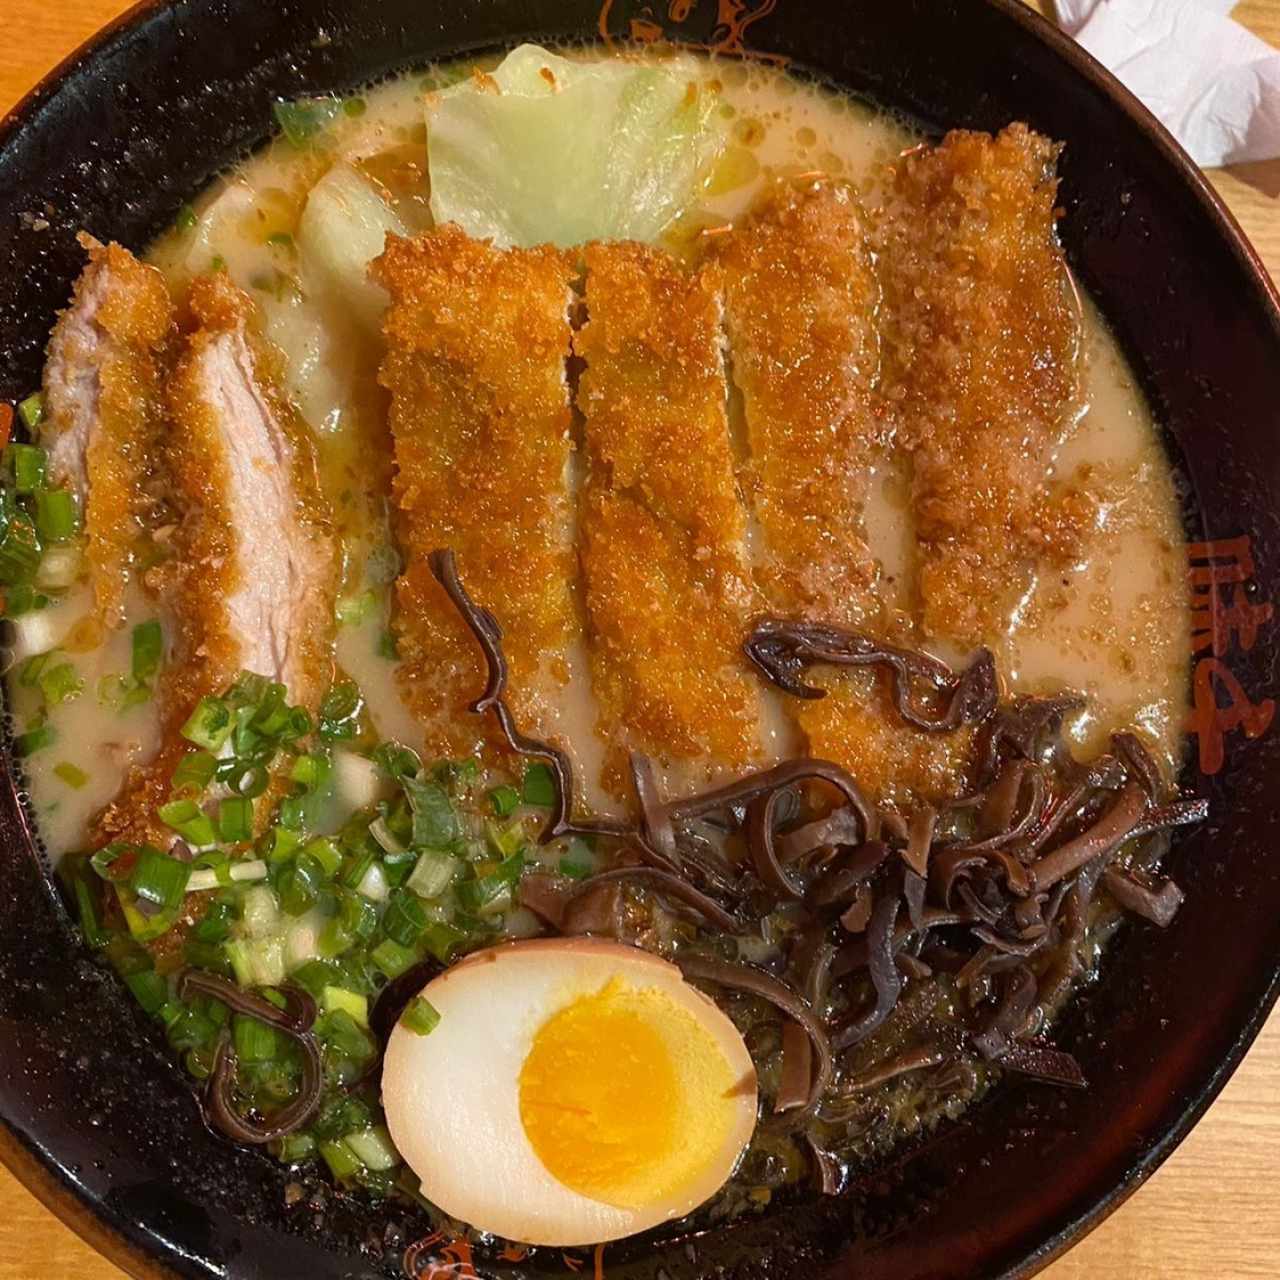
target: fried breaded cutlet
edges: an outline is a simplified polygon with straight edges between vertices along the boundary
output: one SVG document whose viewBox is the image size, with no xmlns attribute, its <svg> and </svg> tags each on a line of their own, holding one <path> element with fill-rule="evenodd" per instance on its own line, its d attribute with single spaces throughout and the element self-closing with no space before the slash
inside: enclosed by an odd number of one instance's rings
<svg viewBox="0 0 1280 1280">
<path fill-rule="evenodd" d="M 880 428 L 872 394 L 879 360 L 875 313 L 879 293 L 859 208 L 848 189 L 824 180 L 802 188 L 784 183 L 767 193 L 748 220 L 715 243 L 713 254 L 724 271 L 726 320 L 734 382 L 742 395 L 748 455 L 739 474 L 759 532 L 752 547 L 753 574 L 768 608 L 786 615 L 856 625 L 879 613 L 873 590 L 877 568 L 865 541 L 863 515 Z"/>
<path fill-rule="evenodd" d="M 824 180 L 805 187 L 781 185 L 766 193 L 747 220 L 717 243 L 713 253 L 725 271 L 726 313 L 734 380 L 741 391 L 749 455 L 742 482 L 759 529 L 752 548 L 754 573 L 767 610 L 781 617 L 824 621 L 880 634 L 884 625 L 876 592 L 877 566 L 865 540 L 864 511 L 873 467 L 882 460 L 883 418 L 873 392 L 880 368 L 876 316 L 879 294 L 862 213 L 848 189 Z M 969 735 L 926 735 L 904 723 L 889 697 L 887 678 L 868 670 L 817 669 L 806 677 L 827 691 L 819 700 L 785 699 L 784 707 L 804 735 L 810 754 L 843 764 L 871 796 L 905 806 L 952 792 L 967 754 Z"/>
<path fill-rule="evenodd" d="M 373 270 L 392 298 L 384 323 L 388 349 L 378 377 L 391 394 L 390 418 L 397 470 L 393 488 L 406 569 L 397 584 L 400 673 L 407 704 L 424 726 L 428 751 L 462 755 L 479 749 L 489 725 L 465 709 L 485 686 L 482 652 L 428 568 L 429 552 L 448 546 L 455 551 L 461 579 L 472 597 L 500 617 L 510 669 L 509 703 L 523 731 L 540 737 L 557 737 L 559 695 L 570 678 L 568 654 L 581 635 L 572 588 L 576 568 L 566 476 L 571 450 L 571 408 L 565 372 L 570 347 L 571 259 L 551 248 L 499 250 L 449 224 L 410 241 L 392 237 Z"/>
<path fill-rule="evenodd" d="M 201 697 L 219 693 L 245 670 L 284 684 L 291 702 L 315 711 L 333 676 L 334 605 L 339 571 L 326 502 L 321 493 L 311 438 L 277 391 L 272 357 L 257 338 L 254 305 L 222 272 L 193 281 L 188 304 L 197 326 L 186 338 L 167 391 L 171 424 L 163 446 L 163 468 L 169 502 L 180 513 L 171 558 L 149 576 L 172 621 L 171 655 L 161 676 L 162 745 L 155 760 L 134 777 L 97 825 L 105 838 L 148 829 L 155 809 L 167 796 L 173 766 L 188 746 L 177 733 Z"/>
<path fill-rule="evenodd" d="M 576 398 L 585 423 L 587 471 L 580 507 L 580 551 L 585 583 L 593 680 L 603 732 L 610 737 L 615 769 L 628 748 L 644 752 L 667 764 L 684 762 L 693 775 L 709 765 L 740 766 L 759 754 L 759 693 L 740 656 L 754 595 L 745 554 L 745 516 L 735 483 L 726 416 L 718 281 L 714 270 L 689 272 L 661 251 L 633 243 L 598 243 L 586 248 L 586 323 L 574 336 L 574 351 L 585 363 Z"/>
<path fill-rule="evenodd" d="M 913 457 L 913 503 L 920 553 L 919 585 L 925 635 L 970 647 L 1005 631 L 1012 606 L 1028 583 L 1032 559 L 1056 534 L 1045 526 L 1042 504 L 1051 455 L 1073 422 L 1078 393 L 1077 359 L 1082 330 L 1062 252 L 1055 237 L 1056 145 L 1016 123 L 996 136 L 954 131 L 939 145 L 903 157 L 877 222 L 877 245 L 883 289 L 884 394 L 895 410 L 899 439 Z"/>
<path fill-rule="evenodd" d="M 61 315 L 50 340 L 44 378 L 44 417 L 39 436 L 49 455 L 49 479 L 76 494 L 83 514 L 88 569 L 99 621 L 107 627 L 118 627 L 124 619 L 123 601 L 134 545 L 140 532 L 139 518 L 148 504 L 147 489 L 162 406 L 160 358 L 174 326 L 173 306 L 160 272 L 141 263 L 117 243 L 104 246 L 86 235 L 80 237 L 90 259 L 77 284 L 71 306 Z"/>
</svg>

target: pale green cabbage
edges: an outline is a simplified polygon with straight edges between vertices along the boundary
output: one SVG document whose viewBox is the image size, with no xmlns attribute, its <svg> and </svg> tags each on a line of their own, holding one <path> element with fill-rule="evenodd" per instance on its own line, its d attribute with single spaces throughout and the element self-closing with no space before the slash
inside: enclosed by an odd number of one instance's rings
<svg viewBox="0 0 1280 1280">
<path fill-rule="evenodd" d="M 455 222 L 474 237 L 489 238 L 501 246 L 549 243 L 567 247 L 596 239 L 634 239 L 653 242 L 696 197 L 727 139 L 714 95 L 701 84 L 691 59 L 651 65 L 615 59 L 571 61 L 534 45 L 522 45 L 509 54 L 491 76 L 497 88 L 470 78 L 431 97 L 427 109 L 431 209 L 437 223 Z"/>
</svg>

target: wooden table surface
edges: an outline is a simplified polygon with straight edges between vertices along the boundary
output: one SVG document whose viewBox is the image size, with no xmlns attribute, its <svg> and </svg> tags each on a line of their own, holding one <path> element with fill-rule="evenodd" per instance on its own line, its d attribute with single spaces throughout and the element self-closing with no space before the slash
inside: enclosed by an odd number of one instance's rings
<svg viewBox="0 0 1280 1280">
<path fill-rule="evenodd" d="M 1044 1274 L 1050 1280 L 1213 1280 L 1280 1276 L 1280 1013 L 1277 1009 L 1250 1054 L 1205 1118 L 1162 1168 L 1120 1210 Z M 85 38 L 130 5 L 122 0 L 4 0 L 0 29 L 0 114 Z M 123 1276 L 58 1221 L 0 1167 L 0 1280 L 61 1280 L 70 1275 L 106 1280 L 123 1280 Z M 1211 178 L 1278 279 L 1280 266 L 1280 160 L 1212 173 Z M 1280 0 L 1244 0 L 1235 17 L 1280 48 Z"/>
</svg>

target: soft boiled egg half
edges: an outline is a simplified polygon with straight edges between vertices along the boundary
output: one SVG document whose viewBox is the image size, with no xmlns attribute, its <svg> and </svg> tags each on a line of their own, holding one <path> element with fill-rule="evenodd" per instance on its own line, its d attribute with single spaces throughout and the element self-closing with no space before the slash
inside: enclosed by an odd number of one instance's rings
<svg viewBox="0 0 1280 1280">
<path fill-rule="evenodd" d="M 614 1240 L 685 1215 L 705 1201 L 728 1179 L 756 1124 L 757 1086 L 753 1065 L 737 1028 L 710 999 L 686 983 L 677 967 L 642 950 L 604 940 L 579 939 L 520 941 L 473 954 L 429 983 L 421 994 L 439 1014 L 438 1024 L 425 1036 L 399 1023 L 388 1040 L 383 1071 L 383 1103 L 393 1142 L 421 1181 L 423 1195 L 446 1213 L 480 1230 L 528 1245 L 573 1246 Z"/>
</svg>

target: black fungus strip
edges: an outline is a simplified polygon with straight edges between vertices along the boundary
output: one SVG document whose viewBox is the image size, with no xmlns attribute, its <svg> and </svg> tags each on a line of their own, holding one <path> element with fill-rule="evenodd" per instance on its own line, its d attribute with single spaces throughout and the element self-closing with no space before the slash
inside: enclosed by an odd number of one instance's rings
<svg viewBox="0 0 1280 1280">
<path fill-rule="evenodd" d="M 810 1038 L 817 1063 L 811 1084 L 809 1101 L 792 1117 L 797 1119 L 810 1114 L 829 1087 L 834 1076 L 835 1066 L 831 1042 L 826 1030 L 803 997 L 781 980 L 754 966 L 698 956 L 685 955 L 676 957 L 676 962 L 687 979 L 706 982 L 755 995 L 773 1005 L 788 1018 L 802 1027 Z"/>
<path fill-rule="evenodd" d="M 888 667 L 893 679 L 893 694 L 898 713 L 913 727 L 930 732 L 950 732 L 964 725 L 984 721 L 995 709 L 998 691 L 994 660 L 989 650 L 980 649 L 963 672 L 957 676 L 947 665 L 926 654 L 888 646 L 868 636 L 828 624 L 766 619 L 755 628 L 744 644 L 744 652 L 770 682 L 791 695 L 807 699 L 823 698 L 826 691 L 801 680 L 802 671 L 815 664 Z M 935 693 L 949 695 L 946 709 L 939 715 L 921 706 L 912 694 L 912 681 L 927 683 Z"/>
<path fill-rule="evenodd" d="M 1184 894 L 1173 881 L 1164 879 L 1155 886 L 1147 884 L 1136 875 L 1116 868 L 1108 868 L 1103 874 L 1103 884 L 1114 899 L 1124 908 L 1147 919 L 1162 928 L 1167 927 L 1184 900 Z"/>
<path fill-rule="evenodd" d="M 455 555 L 451 549 L 437 549 L 428 556 L 430 569 L 479 644 L 488 668 L 486 687 L 480 696 L 468 706 L 476 714 L 492 711 L 509 748 L 523 757 L 540 759 L 547 763 L 553 776 L 555 796 L 552 812 L 538 840 L 544 844 L 567 834 L 622 836 L 630 834 L 630 825 L 610 819 L 596 819 L 580 823 L 573 820 L 576 788 L 571 762 L 564 751 L 552 744 L 530 737 L 519 730 L 505 701 L 508 667 L 501 644 L 503 632 L 500 623 L 491 611 L 475 603 L 464 588 L 458 574 Z"/>
<path fill-rule="evenodd" d="M 1081 835 L 1041 857 L 1030 869 L 1033 885 L 1042 892 L 1090 862 L 1110 852 L 1131 835 L 1147 808 L 1147 797 L 1138 783 L 1128 783 L 1121 792 L 1119 797 L 1098 822 Z"/>
<path fill-rule="evenodd" d="M 897 897 L 887 893 L 875 905 L 867 931 L 867 962 L 876 999 L 874 1005 L 866 1013 L 842 1026 L 832 1040 L 836 1051 L 843 1051 L 864 1041 L 882 1026 L 892 1012 L 903 987 L 903 978 L 894 961 L 896 948 L 894 928 L 899 906 Z"/>
<path fill-rule="evenodd" d="M 732 934 L 738 934 L 744 931 L 744 923 L 711 898 L 684 879 L 665 870 L 647 866 L 623 866 L 597 873 L 579 882 L 568 896 L 567 906 L 598 886 L 618 882 L 634 882 L 643 884 L 657 892 L 695 911 L 710 923 Z"/>
</svg>

